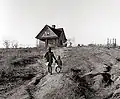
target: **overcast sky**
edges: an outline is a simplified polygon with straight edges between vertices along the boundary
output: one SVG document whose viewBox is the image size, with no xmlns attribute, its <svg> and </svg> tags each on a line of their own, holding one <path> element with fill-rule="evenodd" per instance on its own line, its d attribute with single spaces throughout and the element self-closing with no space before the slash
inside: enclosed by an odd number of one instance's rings
<svg viewBox="0 0 120 99">
<path fill-rule="evenodd" d="M 66 35 L 69 38 L 74 38 L 76 44 L 81 43 L 79 44 L 98 43 L 102 43 L 102 44 L 106 43 L 106 39 L 109 37 L 110 38 L 117 38 L 117 43 L 120 44 L 120 0 L 0 0 L 0 48 L 2 45 L 2 41 L 5 40 L 16 40 L 21 44 L 29 46 L 34 46 L 36 42 L 35 36 L 39 33 L 39 32 L 46 24 L 50 25 L 55 24 L 59 29 L 60 27 L 64 28 Z"/>
</svg>

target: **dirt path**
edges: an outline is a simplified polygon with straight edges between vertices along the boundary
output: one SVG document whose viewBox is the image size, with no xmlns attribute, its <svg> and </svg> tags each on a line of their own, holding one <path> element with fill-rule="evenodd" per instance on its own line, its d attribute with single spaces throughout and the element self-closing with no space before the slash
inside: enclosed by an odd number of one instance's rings
<svg viewBox="0 0 120 99">
<path fill-rule="evenodd" d="M 61 83 L 60 80 L 63 74 L 61 73 L 59 74 L 55 73 L 55 67 L 53 66 L 53 75 L 47 74 L 46 76 L 42 78 L 38 84 L 39 85 L 33 86 L 33 84 L 34 82 L 37 77 L 34 77 L 29 83 L 25 85 L 21 85 L 21 86 L 17 88 L 12 90 L 11 92 L 7 93 L 8 97 L 8 98 L 5 99 L 29 99 L 29 96 L 26 90 L 24 89 L 26 89 L 26 85 L 30 85 L 34 91 L 34 87 L 35 89 L 35 93 L 33 90 L 32 92 L 34 99 L 43 99 L 46 94 L 51 92 L 55 90 L 57 88 L 61 87 Z M 53 53 L 54 51 L 56 58 L 59 54 L 62 58 L 64 56 L 64 48 L 60 49 L 53 50 Z M 45 65 L 44 60 L 38 60 L 39 63 L 43 65 L 44 68 L 47 72 L 47 67 L 44 67 Z M 54 65 L 56 64 L 52 64 Z"/>
<path fill-rule="evenodd" d="M 38 87 L 39 89 L 35 94 L 35 99 L 44 99 L 44 96 L 48 94 L 49 93 L 50 93 L 56 89 L 61 87 L 62 85 L 60 81 L 60 80 L 62 76 L 62 74 L 55 74 L 51 75 L 47 75 L 45 78 L 41 79 L 46 81 L 42 84 L 37 85 L 40 87 Z"/>
<path fill-rule="evenodd" d="M 49 93 L 50 93 L 58 88 L 60 88 L 62 85 L 61 79 L 63 75 L 62 73 L 58 74 L 55 72 L 55 66 L 53 66 L 53 75 L 48 74 L 48 75 L 44 77 L 38 85 L 38 87 L 37 85 L 38 89 L 35 93 L 35 99 L 44 99 L 44 96 L 48 94 Z M 58 49 L 53 51 L 57 57 L 59 54 L 62 58 L 64 55 L 64 49 Z"/>
</svg>

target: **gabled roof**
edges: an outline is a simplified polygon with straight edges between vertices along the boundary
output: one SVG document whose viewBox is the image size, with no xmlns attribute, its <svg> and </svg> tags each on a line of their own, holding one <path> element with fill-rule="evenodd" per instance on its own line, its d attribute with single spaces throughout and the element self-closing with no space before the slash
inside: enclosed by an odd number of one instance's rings
<svg viewBox="0 0 120 99">
<path fill-rule="evenodd" d="M 63 28 L 58 28 L 57 30 L 61 31 L 61 35 L 63 39 L 64 44 L 66 41 L 67 41 L 64 30 Z"/>
<path fill-rule="evenodd" d="M 42 40 L 41 37 L 43 35 L 43 31 L 44 31 L 48 28 L 50 28 L 59 38 L 62 34 L 63 38 L 63 42 L 66 42 L 67 40 L 65 35 L 64 30 L 63 28 L 56 28 L 58 29 L 50 27 L 49 25 L 45 25 L 45 26 L 39 33 L 35 38 Z"/>
<path fill-rule="evenodd" d="M 48 26 L 59 38 L 61 34 L 61 32 L 64 32 L 59 29 L 53 28 L 49 26 Z"/>
<path fill-rule="evenodd" d="M 48 26 L 49 25 L 45 25 L 45 26 L 38 34 L 35 38 L 40 39 L 43 34 L 42 31 L 45 31 Z"/>
</svg>

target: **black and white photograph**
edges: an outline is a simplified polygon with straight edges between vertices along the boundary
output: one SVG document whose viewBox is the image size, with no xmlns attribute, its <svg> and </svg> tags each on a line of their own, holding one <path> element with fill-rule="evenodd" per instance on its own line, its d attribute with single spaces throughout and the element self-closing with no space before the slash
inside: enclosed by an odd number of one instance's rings
<svg viewBox="0 0 120 99">
<path fill-rule="evenodd" d="M 0 99 L 120 99 L 120 0 L 0 0 Z"/>
</svg>

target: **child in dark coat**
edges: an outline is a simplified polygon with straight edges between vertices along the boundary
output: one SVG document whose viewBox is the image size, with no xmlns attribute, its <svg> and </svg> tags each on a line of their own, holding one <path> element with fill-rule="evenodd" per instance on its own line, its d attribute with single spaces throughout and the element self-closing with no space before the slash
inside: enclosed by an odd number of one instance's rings
<svg viewBox="0 0 120 99">
<path fill-rule="evenodd" d="M 50 47 L 48 52 L 46 53 L 44 57 L 45 57 L 48 63 L 48 71 L 52 76 L 52 67 L 53 59 L 55 59 L 55 63 L 57 61 L 55 57 L 53 52 L 51 51 L 51 47 Z"/>
</svg>

